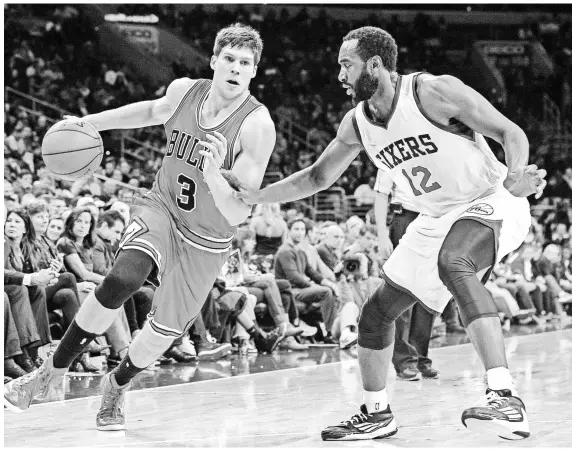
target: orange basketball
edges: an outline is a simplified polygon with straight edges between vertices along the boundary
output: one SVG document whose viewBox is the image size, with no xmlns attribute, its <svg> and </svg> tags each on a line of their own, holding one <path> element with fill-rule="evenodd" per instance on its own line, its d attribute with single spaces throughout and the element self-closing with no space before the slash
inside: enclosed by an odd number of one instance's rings
<svg viewBox="0 0 575 450">
<path fill-rule="evenodd" d="M 104 153 L 103 141 L 98 131 L 89 123 L 82 121 L 63 120 L 53 125 L 47 132 L 43 139 L 42 146 L 42 157 L 48 169 L 58 177 L 70 180 L 75 180 L 93 174 L 100 164 Z"/>
</svg>

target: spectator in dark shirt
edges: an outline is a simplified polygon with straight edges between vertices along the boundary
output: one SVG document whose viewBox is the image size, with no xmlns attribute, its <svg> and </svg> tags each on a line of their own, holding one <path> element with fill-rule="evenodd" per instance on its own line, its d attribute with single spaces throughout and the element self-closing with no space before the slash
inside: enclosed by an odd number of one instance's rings
<svg viewBox="0 0 575 450">
<path fill-rule="evenodd" d="M 288 223 L 288 239 L 279 249 L 275 258 L 275 275 L 277 279 L 286 279 L 291 283 L 296 302 L 301 302 L 308 305 L 319 302 L 321 314 L 325 325 L 325 330 L 321 327 L 325 338 L 330 334 L 327 330 L 331 330 L 337 312 L 336 297 L 338 291 L 337 284 L 324 278 L 310 266 L 305 253 L 299 245 L 305 236 L 306 231 L 305 222 L 301 219 L 296 219 Z"/>
<path fill-rule="evenodd" d="M 336 266 L 341 260 L 341 250 L 345 239 L 345 235 L 342 229 L 337 225 L 331 225 L 326 229 L 324 238 L 322 244 L 319 245 L 318 250 L 319 256 L 323 261 L 332 271 L 336 272 Z"/>
</svg>

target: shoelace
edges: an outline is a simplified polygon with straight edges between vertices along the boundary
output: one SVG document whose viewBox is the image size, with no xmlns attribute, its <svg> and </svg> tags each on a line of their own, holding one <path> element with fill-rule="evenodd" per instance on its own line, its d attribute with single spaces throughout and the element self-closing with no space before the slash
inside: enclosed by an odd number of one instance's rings
<svg viewBox="0 0 575 450">
<path fill-rule="evenodd" d="M 111 411 L 114 418 L 117 412 L 121 409 L 117 401 L 120 396 L 121 398 L 122 392 L 120 389 L 116 389 L 112 388 L 110 392 L 106 395 L 104 399 L 103 412 Z"/>
<path fill-rule="evenodd" d="M 506 400 L 506 399 L 499 396 L 496 392 L 492 391 L 491 391 L 482 398 L 482 406 L 489 406 L 498 407 L 503 406 Z"/>
<path fill-rule="evenodd" d="M 363 413 L 358 413 L 360 414 L 355 414 L 350 420 L 344 421 L 341 423 L 344 425 L 352 425 L 356 423 L 358 423 L 362 421 L 367 421 L 369 417 L 370 416 Z"/>
</svg>

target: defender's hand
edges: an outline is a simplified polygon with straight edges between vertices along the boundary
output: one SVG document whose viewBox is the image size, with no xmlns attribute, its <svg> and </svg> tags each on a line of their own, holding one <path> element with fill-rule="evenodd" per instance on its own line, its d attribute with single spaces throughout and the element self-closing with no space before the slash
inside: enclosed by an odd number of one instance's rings
<svg viewBox="0 0 575 450">
<path fill-rule="evenodd" d="M 547 183 L 545 179 L 547 172 L 543 169 L 538 169 L 536 165 L 531 165 L 512 173 L 510 172 L 504 182 L 504 187 L 513 195 L 517 197 L 526 197 L 532 194 L 535 194 L 536 198 L 540 198 Z"/>
<path fill-rule="evenodd" d="M 240 186 L 240 191 L 233 191 L 233 195 L 238 199 L 249 205 L 254 205 L 260 203 L 260 190 L 246 189 Z"/>
</svg>

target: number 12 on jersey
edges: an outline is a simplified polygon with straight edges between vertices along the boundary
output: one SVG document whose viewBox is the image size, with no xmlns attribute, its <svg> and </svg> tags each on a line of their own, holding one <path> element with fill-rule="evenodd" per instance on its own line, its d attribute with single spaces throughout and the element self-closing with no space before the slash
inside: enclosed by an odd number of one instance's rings
<svg viewBox="0 0 575 450">
<path fill-rule="evenodd" d="M 430 193 L 436 190 L 442 188 L 440 184 L 436 182 L 430 182 L 431 174 L 427 168 L 420 166 L 412 167 L 411 174 L 414 179 L 421 173 L 423 175 L 420 181 L 420 188 L 426 193 Z M 421 196 L 423 193 L 415 187 L 413 180 L 408 174 L 404 168 L 401 173 L 406 177 L 415 196 Z"/>
</svg>

